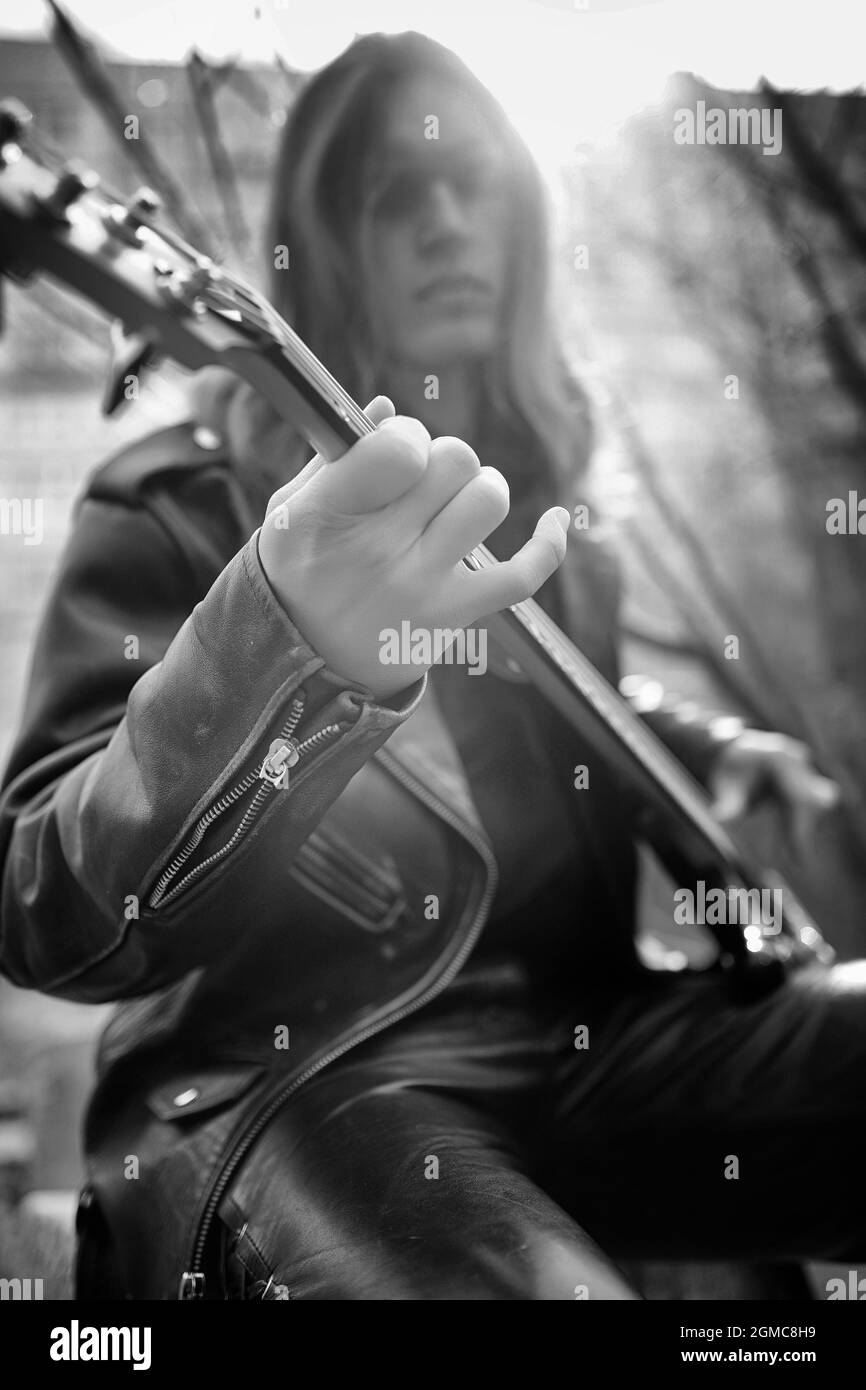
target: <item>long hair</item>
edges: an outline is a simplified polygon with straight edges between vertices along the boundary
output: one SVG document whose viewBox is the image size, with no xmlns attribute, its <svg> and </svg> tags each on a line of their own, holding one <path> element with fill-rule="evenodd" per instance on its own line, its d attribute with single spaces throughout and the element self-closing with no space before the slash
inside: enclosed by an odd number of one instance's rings
<svg viewBox="0 0 866 1390">
<path fill-rule="evenodd" d="M 510 237 L 510 267 L 503 329 L 484 371 L 483 412 L 479 439 L 468 440 L 486 461 L 502 468 L 513 484 L 522 481 L 551 489 L 571 488 L 587 462 L 592 432 L 585 392 L 566 370 L 551 311 L 550 251 L 546 196 L 535 161 L 496 100 L 454 53 L 423 35 L 411 31 L 400 35 L 370 34 L 357 38 L 342 54 L 309 80 L 298 95 L 285 126 L 275 169 L 267 238 L 272 302 L 356 399 L 364 403 L 382 388 L 376 379 L 377 349 L 359 277 L 365 195 L 387 106 L 397 86 L 418 75 L 433 75 L 465 89 L 499 135 L 511 168 L 512 205 L 503 223 Z M 289 270 L 276 268 L 278 246 L 289 249 Z"/>
</svg>

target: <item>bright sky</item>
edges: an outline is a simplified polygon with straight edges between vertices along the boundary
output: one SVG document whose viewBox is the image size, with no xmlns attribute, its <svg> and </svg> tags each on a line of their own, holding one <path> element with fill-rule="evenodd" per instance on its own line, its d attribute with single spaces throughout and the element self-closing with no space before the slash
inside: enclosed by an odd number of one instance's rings
<svg viewBox="0 0 866 1390">
<path fill-rule="evenodd" d="M 456 49 L 501 100 L 542 161 L 555 160 L 583 139 L 596 139 L 659 94 L 668 73 L 687 69 L 720 86 L 749 88 L 763 75 L 782 87 L 848 89 L 860 86 L 866 76 L 866 5 L 857 0 L 651 0 L 222 0 L 66 0 L 67 9 L 81 24 L 122 56 L 180 60 L 194 43 L 212 59 L 231 55 L 270 60 L 276 48 L 292 66 L 305 69 L 319 66 L 340 51 L 358 31 L 417 28 Z M 0 34 L 46 31 L 44 0 L 16 0 L 14 19 L 0 20 Z"/>
</svg>

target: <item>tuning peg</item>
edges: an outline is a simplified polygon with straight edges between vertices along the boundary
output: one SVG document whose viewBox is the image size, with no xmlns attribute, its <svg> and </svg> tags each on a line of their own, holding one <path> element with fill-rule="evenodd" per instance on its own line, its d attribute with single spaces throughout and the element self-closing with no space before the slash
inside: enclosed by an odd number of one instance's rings
<svg viewBox="0 0 866 1390">
<path fill-rule="evenodd" d="M 193 299 L 201 294 L 211 283 L 213 276 L 213 266 L 209 259 L 201 256 L 195 265 L 181 273 L 178 283 L 183 296 L 188 300 Z"/>
<path fill-rule="evenodd" d="M 39 196 L 36 200 L 41 210 L 55 220 L 65 222 L 68 209 L 85 193 L 98 186 L 99 178 L 93 171 L 82 166 L 71 164 L 65 167 L 58 177 L 55 186 L 49 194 Z"/>
<path fill-rule="evenodd" d="M 161 270 L 158 266 L 153 267 L 157 278 L 157 287 L 163 297 L 167 302 L 182 306 L 193 313 L 199 315 L 206 312 L 205 306 L 200 297 L 219 275 L 209 258 L 200 255 L 193 264 Z"/>
<path fill-rule="evenodd" d="M 102 413 L 107 416 L 112 414 L 128 399 L 127 390 L 131 378 L 138 380 L 142 371 L 152 364 L 155 353 L 154 343 L 146 335 L 127 333 L 119 322 L 115 321 L 110 329 L 110 357 L 108 374 L 101 405 Z"/>
<path fill-rule="evenodd" d="M 156 215 L 162 210 L 162 201 L 160 197 L 154 190 L 147 186 L 141 186 L 127 202 L 127 213 L 130 219 L 135 218 L 139 221 Z"/>
<path fill-rule="evenodd" d="M 32 114 L 24 104 L 15 98 L 6 98 L 0 104 L 0 147 L 13 142 L 20 143 L 23 136 L 33 119 Z"/>
<path fill-rule="evenodd" d="M 109 210 L 105 219 L 106 226 L 111 233 L 128 245 L 135 246 L 140 243 L 140 230 L 144 221 L 158 213 L 163 205 L 159 196 L 150 187 L 140 187 L 125 204 L 115 203 Z"/>
</svg>

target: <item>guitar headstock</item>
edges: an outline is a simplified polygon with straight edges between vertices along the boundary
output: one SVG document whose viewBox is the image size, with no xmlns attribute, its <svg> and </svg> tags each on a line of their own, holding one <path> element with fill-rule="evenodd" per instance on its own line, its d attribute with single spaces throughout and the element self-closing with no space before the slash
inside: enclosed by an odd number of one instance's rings
<svg viewBox="0 0 866 1390">
<path fill-rule="evenodd" d="M 35 274 L 44 274 L 81 295 L 123 326 L 119 377 L 155 358 L 168 357 L 192 372 L 213 364 L 225 367 L 248 379 L 325 457 L 335 457 L 364 430 L 366 418 L 263 296 L 233 273 L 202 254 L 159 222 L 160 200 L 147 188 L 124 200 L 103 187 L 97 175 L 79 164 L 57 162 L 41 149 L 32 134 L 30 113 L 15 100 L 0 104 L 0 273 L 24 284 Z M 120 398 L 115 380 L 106 391 L 105 408 L 110 411 Z"/>
</svg>

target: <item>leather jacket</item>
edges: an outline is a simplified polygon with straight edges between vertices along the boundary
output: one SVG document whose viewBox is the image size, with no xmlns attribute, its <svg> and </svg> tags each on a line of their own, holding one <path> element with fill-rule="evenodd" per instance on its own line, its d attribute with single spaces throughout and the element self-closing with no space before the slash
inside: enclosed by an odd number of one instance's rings
<svg viewBox="0 0 866 1390">
<path fill-rule="evenodd" d="M 90 475 L 36 640 L 23 722 L 6 771 L 0 813 L 2 884 L 0 967 L 14 983 L 74 1000 L 119 1003 L 102 1038 L 86 1136 L 90 1178 L 85 1207 L 96 1201 L 113 1243 L 117 1277 L 128 1297 L 219 1296 L 211 1277 L 214 1215 L 226 1183 L 268 1118 L 314 1073 L 362 1040 L 422 1006 L 454 978 L 484 930 L 498 870 L 453 743 L 424 679 L 382 704 L 329 671 L 274 597 L 257 556 L 256 516 L 228 456 L 200 445 L 191 425 L 182 423 L 126 449 Z M 574 909 L 585 969 L 633 965 L 633 836 L 614 781 L 600 776 L 575 838 L 585 859 L 586 892 Z M 603 551 L 579 534 L 556 581 L 561 620 L 606 675 L 615 681 L 616 574 Z M 648 717 L 699 778 L 733 728 L 663 702 Z M 578 736 L 552 716 L 549 737 L 560 742 L 563 769 L 593 762 Z"/>
</svg>

